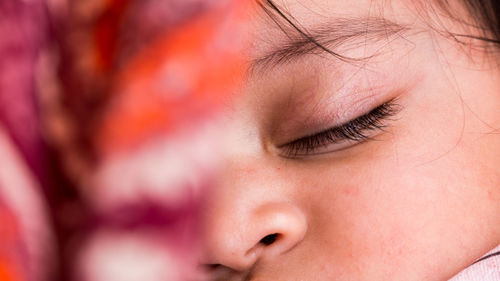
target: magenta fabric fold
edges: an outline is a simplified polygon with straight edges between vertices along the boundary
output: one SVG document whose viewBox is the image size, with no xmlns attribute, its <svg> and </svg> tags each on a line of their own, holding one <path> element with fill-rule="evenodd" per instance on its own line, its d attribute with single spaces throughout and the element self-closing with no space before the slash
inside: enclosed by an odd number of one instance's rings
<svg viewBox="0 0 500 281">
<path fill-rule="evenodd" d="M 0 6 L 0 122 L 6 130 L 24 158 L 27 164 L 41 183 L 46 183 L 45 148 L 40 129 L 39 113 L 36 98 L 36 89 L 35 72 L 40 51 L 47 38 L 46 20 L 44 4 L 42 0 L 23 1 L 11 0 L 1 0 Z"/>
</svg>

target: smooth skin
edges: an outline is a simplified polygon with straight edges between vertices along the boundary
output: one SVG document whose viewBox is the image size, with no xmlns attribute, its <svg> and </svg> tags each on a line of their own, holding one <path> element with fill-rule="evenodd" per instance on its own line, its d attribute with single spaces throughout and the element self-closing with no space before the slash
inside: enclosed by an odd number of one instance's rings
<svg viewBox="0 0 500 281">
<path fill-rule="evenodd" d="M 214 280 L 447 280 L 500 243 L 500 74 L 496 52 L 482 48 L 480 41 L 470 40 L 459 43 L 443 31 L 470 33 L 474 31 L 438 12 L 414 1 L 398 1 L 278 0 L 277 4 L 307 31 L 330 22 L 347 31 L 358 23 L 374 29 L 373 22 L 391 22 L 405 28 L 388 29 L 387 33 L 371 31 L 342 45 L 330 44 L 329 48 L 345 56 L 364 59 L 356 62 L 341 60 L 324 52 L 303 55 L 283 62 L 252 66 L 244 85 L 227 103 L 224 117 L 222 167 L 216 183 L 209 191 L 203 208 L 204 252 L 202 260 Z M 288 154 L 286 144 L 300 138 L 352 120 L 389 101 L 397 104 L 397 113 L 383 122 L 385 129 L 367 132 L 373 138 L 357 143 L 351 141 L 323 146 L 312 152 Z M 249 61 L 255 62 L 286 43 L 289 37 L 257 6 L 249 28 L 254 37 L 248 46 Z M 473 20 L 457 5 L 452 10 L 469 22 Z M 276 234 L 274 241 L 260 242 L 265 236 Z M 340 19 L 351 19 L 350 25 L 338 25 Z"/>
</svg>

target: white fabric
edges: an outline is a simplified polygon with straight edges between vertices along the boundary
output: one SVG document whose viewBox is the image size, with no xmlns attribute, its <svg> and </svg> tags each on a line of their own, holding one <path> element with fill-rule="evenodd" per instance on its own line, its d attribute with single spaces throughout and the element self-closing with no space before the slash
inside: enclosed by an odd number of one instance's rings
<svg viewBox="0 0 500 281">
<path fill-rule="evenodd" d="M 500 281 L 500 255 L 496 255 L 489 258 L 480 261 L 470 266 L 448 281 Z M 490 254 L 495 253 L 500 251 L 500 245 L 494 249 L 483 256 L 487 256 Z"/>
</svg>

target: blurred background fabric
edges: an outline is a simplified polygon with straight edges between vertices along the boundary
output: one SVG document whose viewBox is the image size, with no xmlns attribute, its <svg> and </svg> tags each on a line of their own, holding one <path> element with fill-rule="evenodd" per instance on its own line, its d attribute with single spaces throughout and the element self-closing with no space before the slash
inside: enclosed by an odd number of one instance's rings
<svg viewBox="0 0 500 281">
<path fill-rule="evenodd" d="M 245 62 L 241 49 L 248 35 L 243 31 L 248 12 L 248 1 L 210 0 L 0 0 L 0 281 L 42 280 L 123 281 L 144 280 L 204 280 L 198 265 L 198 208 L 205 189 L 213 183 L 212 178 L 217 169 L 219 114 L 220 107 L 226 98 L 234 93 L 244 76 Z"/>
<path fill-rule="evenodd" d="M 40 109 L 37 99 L 37 89 L 35 76 L 37 61 L 42 48 L 47 40 L 45 8 L 42 1 L 29 1 L 1 0 L 0 5 L 0 174 L 0 280 L 48 280 L 53 264 L 46 260 L 52 260 L 55 244 L 52 239 L 52 224 L 47 206 L 48 180 L 46 147 L 41 126 Z"/>
</svg>

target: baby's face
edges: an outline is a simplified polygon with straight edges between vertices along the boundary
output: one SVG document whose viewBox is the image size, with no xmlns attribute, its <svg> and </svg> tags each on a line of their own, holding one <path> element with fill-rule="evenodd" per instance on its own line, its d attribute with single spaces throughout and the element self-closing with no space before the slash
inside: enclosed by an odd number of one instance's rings
<svg viewBox="0 0 500 281">
<path fill-rule="evenodd" d="M 223 280 L 446 280 L 500 242 L 500 87 L 500 75 L 492 56 L 472 46 L 481 42 L 468 40 L 461 45 L 440 31 L 471 32 L 442 14 L 440 10 L 401 1 L 280 0 L 275 2 L 289 19 L 321 44 L 339 55 L 330 54 L 305 39 L 269 6 L 265 6 L 271 17 L 259 6 L 250 27 L 255 38 L 249 46 L 249 57 L 252 63 L 245 85 L 227 104 L 223 166 L 218 182 L 209 192 L 204 209 L 205 249 L 203 261 L 216 278 Z M 461 19 L 469 20 L 460 10 L 456 9 Z"/>
</svg>

